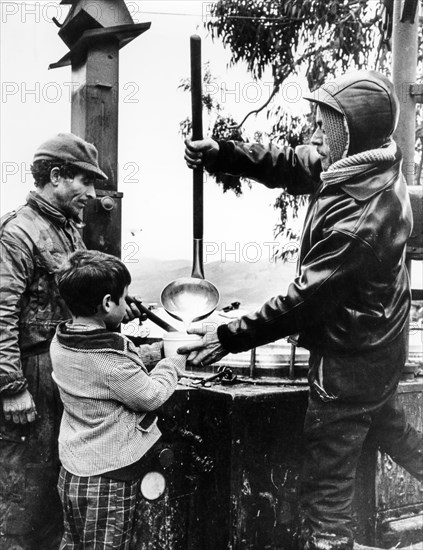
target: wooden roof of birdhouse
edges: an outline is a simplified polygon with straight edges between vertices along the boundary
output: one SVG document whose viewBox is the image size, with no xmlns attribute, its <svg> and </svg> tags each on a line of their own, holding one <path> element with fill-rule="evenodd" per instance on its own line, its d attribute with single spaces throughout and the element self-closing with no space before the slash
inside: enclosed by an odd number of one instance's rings
<svg viewBox="0 0 423 550">
<path fill-rule="evenodd" d="M 62 0 L 61 4 L 71 5 L 70 10 L 58 34 L 70 49 L 79 39 L 85 31 L 94 29 L 115 27 L 118 26 L 135 24 L 126 5 L 124 0 L 97 0 L 94 2 L 91 0 Z"/>
</svg>

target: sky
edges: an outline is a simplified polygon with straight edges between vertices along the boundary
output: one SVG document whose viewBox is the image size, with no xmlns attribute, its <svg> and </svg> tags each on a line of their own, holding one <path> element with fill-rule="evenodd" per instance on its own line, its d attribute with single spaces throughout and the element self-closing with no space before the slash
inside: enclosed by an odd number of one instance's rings
<svg viewBox="0 0 423 550">
<path fill-rule="evenodd" d="M 243 66 L 229 67 L 230 53 L 218 42 L 213 42 L 202 24 L 208 16 L 210 3 L 196 0 L 186 1 L 126 1 L 135 23 L 151 21 L 151 28 L 120 51 L 119 148 L 119 191 L 123 191 L 122 249 L 141 257 L 156 257 L 164 259 L 191 259 L 192 250 L 192 174 L 183 161 L 183 141 L 179 132 L 179 122 L 190 114 L 190 94 L 177 89 L 182 79 L 190 76 L 189 39 L 191 34 L 199 34 L 202 39 L 202 61 L 210 63 L 211 73 L 223 84 L 223 91 L 214 86 L 209 90 L 219 101 L 227 112 L 241 120 L 247 112 L 257 108 L 267 100 L 272 89 L 271 78 L 266 76 L 258 83 L 251 79 Z M 34 151 L 42 141 L 61 131 L 70 131 L 71 67 L 49 70 L 47 65 L 58 60 L 68 51 L 60 38 L 52 17 L 63 23 L 69 7 L 57 1 L 23 2 L 1 1 L 1 133 L 0 152 L 2 173 L 0 194 L 2 214 L 22 203 L 33 184 L 29 168 Z M 270 244 L 280 247 L 286 243 L 275 244 L 273 229 L 278 220 L 278 213 L 272 206 L 278 192 L 254 183 L 251 191 L 246 185 L 244 195 L 238 199 L 231 193 L 224 194 L 214 181 L 205 178 L 205 205 L 204 242 L 208 244 L 204 262 L 221 260 L 228 250 L 242 250 L 251 243 L 267 257 Z M 245 126 L 247 131 L 268 129 L 269 123 L 264 114 L 251 117 Z M 299 99 L 298 88 L 284 90 L 289 103 L 308 103 Z"/>
</svg>

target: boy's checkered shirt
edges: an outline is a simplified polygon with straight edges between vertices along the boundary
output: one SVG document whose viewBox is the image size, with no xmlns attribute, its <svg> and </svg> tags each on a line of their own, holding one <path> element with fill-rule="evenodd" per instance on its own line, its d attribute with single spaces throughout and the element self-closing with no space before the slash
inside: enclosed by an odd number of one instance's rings
<svg viewBox="0 0 423 550">
<path fill-rule="evenodd" d="M 140 425 L 147 412 L 155 410 L 167 400 L 176 388 L 178 377 L 182 374 L 185 358 L 180 356 L 160 360 L 149 374 L 135 345 L 123 335 L 103 329 L 81 332 L 73 332 L 70 324 L 62 323 L 58 328 L 50 349 L 53 367 L 53 377 L 59 388 L 64 407 L 59 438 L 59 453 L 62 464 L 70 472 L 79 476 L 97 475 L 130 465 L 140 459 L 159 438 L 161 434 L 155 421 L 148 426 Z"/>
</svg>

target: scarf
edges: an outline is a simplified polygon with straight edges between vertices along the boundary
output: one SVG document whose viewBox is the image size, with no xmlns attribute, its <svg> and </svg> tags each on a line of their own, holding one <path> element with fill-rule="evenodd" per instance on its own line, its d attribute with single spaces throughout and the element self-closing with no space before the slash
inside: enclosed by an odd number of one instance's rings
<svg viewBox="0 0 423 550">
<path fill-rule="evenodd" d="M 375 165 L 394 162 L 396 157 L 397 147 L 395 141 L 391 140 L 386 144 L 379 148 L 366 151 L 341 159 L 329 166 L 328 170 L 322 172 L 320 176 L 323 183 L 326 185 L 343 183 L 362 174 L 375 167 Z"/>
</svg>

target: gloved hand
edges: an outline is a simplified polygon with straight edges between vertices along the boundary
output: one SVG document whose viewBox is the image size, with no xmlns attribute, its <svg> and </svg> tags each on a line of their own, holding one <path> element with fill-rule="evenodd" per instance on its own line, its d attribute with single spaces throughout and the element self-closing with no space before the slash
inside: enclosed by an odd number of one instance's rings
<svg viewBox="0 0 423 550">
<path fill-rule="evenodd" d="M 189 168 L 194 169 L 204 164 L 205 167 L 211 166 L 216 158 L 219 150 L 219 145 L 215 140 L 208 138 L 202 140 L 192 141 L 189 137 L 185 141 L 186 147 L 184 157 Z"/>
</svg>

